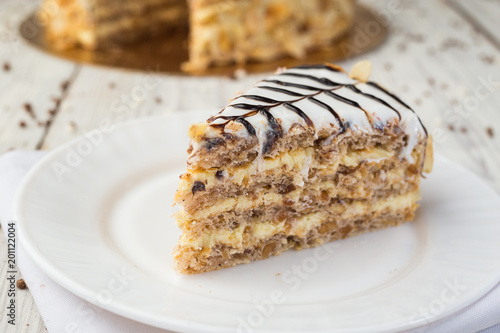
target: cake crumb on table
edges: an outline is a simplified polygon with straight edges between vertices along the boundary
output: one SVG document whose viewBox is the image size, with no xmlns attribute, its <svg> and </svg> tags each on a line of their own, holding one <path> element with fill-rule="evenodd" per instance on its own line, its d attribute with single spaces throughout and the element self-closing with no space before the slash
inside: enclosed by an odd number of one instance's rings
<svg viewBox="0 0 500 333">
<path fill-rule="evenodd" d="M 66 80 L 62 82 L 60 86 L 61 89 L 64 93 L 67 90 L 70 84 L 71 83 L 67 80 Z"/>
<path fill-rule="evenodd" d="M 491 138 L 495 137 L 494 136 L 494 132 L 492 127 L 487 127 L 486 130 L 487 135 Z"/>
<path fill-rule="evenodd" d="M 18 289 L 22 289 L 23 290 L 27 288 L 27 286 L 24 280 L 25 279 L 19 279 L 16 284 Z"/>
</svg>

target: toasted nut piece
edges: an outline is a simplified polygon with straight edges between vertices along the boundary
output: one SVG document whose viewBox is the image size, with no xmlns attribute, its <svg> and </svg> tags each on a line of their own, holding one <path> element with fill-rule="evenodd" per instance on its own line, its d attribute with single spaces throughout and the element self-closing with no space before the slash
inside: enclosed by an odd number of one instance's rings
<svg viewBox="0 0 500 333">
<path fill-rule="evenodd" d="M 426 146 L 425 157 L 423 169 L 423 172 L 428 173 L 432 172 L 433 164 L 433 142 L 432 135 L 429 135 L 428 138 Z"/>
<path fill-rule="evenodd" d="M 331 232 L 337 229 L 337 225 L 335 221 L 331 221 L 333 222 L 326 222 L 321 225 L 318 231 L 319 231 L 320 234 L 326 234 Z"/>
<path fill-rule="evenodd" d="M 262 251 L 262 259 L 265 259 L 269 257 L 271 253 L 276 247 L 277 243 L 273 241 L 265 245 L 265 246 Z"/>
<path fill-rule="evenodd" d="M 190 138 L 196 141 L 200 141 L 201 138 L 205 132 L 205 131 L 208 126 L 208 124 L 206 123 L 196 123 L 198 124 L 193 124 L 189 129 L 188 134 Z"/>
<path fill-rule="evenodd" d="M 343 238 L 347 237 L 351 232 L 354 228 L 352 225 L 347 225 L 345 226 L 339 230 L 340 237 Z"/>
<path fill-rule="evenodd" d="M 372 67 L 372 66 L 371 62 L 367 60 L 362 60 L 364 61 L 357 62 L 352 68 L 349 74 L 349 77 L 355 80 L 357 80 L 361 82 L 367 82 L 369 79 L 371 73 Z"/>
</svg>

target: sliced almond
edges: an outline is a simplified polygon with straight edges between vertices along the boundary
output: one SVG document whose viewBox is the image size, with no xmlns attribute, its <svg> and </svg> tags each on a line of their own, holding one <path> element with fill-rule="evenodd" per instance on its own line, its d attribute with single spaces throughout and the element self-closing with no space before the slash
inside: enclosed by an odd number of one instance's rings
<svg viewBox="0 0 500 333">
<path fill-rule="evenodd" d="M 425 173 L 429 173 L 432 171 L 433 165 L 433 142 L 432 135 L 429 135 L 427 141 L 425 155 L 425 159 L 423 168 L 423 172 Z"/>
<path fill-rule="evenodd" d="M 349 77 L 355 80 L 357 80 L 361 82 L 367 82 L 369 79 L 371 73 L 372 67 L 372 66 L 371 62 L 367 60 L 362 60 L 364 61 L 357 62 L 352 68 L 349 74 Z"/>
</svg>

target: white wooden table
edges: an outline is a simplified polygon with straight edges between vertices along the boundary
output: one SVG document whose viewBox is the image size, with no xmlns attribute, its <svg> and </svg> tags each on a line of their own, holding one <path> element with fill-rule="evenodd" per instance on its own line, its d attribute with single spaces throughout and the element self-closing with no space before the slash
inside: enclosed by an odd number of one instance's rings
<svg viewBox="0 0 500 333">
<path fill-rule="evenodd" d="M 367 4 L 386 18 L 391 32 L 385 44 L 362 57 L 371 60 L 374 66 L 372 78 L 396 91 L 404 100 L 415 108 L 434 137 L 436 151 L 472 170 L 500 192 L 500 0 L 453 0 L 443 1 L 429 0 L 373 1 L 365 0 Z M 235 92 L 251 85 L 260 75 L 249 76 L 238 80 L 227 78 L 188 78 L 119 70 L 76 64 L 47 55 L 33 49 L 20 38 L 17 29 L 20 21 L 36 8 L 36 2 L 31 0 L 0 0 L 0 154 L 12 149 L 51 149 L 98 126 L 103 119 L 111 119 L 116 122 L 157 114 L 204 108 L 222 108 Z M 19 310 L 17 332 L 45 332 L 46 329 L 28 290 L 21 290 L 17 293 Z M 0 286 L 0 304 L 3 310 L 7 297 L 5 278 L 6 245 L 2 234 L 0 238 L 1 281 Z M 153 78 L 158 82 L 153 89 L 141 89 L 144 77 Z M 9 332 L 4 315 L 0 319 L 0 332 Z M 347 68 L 360 58 L 339 63 Z"/>
</svg>

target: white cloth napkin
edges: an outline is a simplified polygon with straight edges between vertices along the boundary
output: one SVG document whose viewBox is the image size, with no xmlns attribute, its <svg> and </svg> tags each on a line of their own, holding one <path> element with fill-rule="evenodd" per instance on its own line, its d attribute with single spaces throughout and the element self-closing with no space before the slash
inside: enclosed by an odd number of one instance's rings
<svg viewBox="0 0 500 333">
<path fill-rule="evenodd" d="M 18 266 L 31 292 L 47 328 L 50 333 L 140 333 L 152 333 L 169 332 L 139 323 L 111 313 L 85 301 L 63 288 L 46 276 L 38 266 L 23 251 L 22 244 L 18 244 L 17 253 Z M 455 314 L 441 320 L 410 331 L 411 333 L 422 332 L 429 332 L 450 333 L 461 332 L 465 333 L 486 330 L 482 333 L 500 332 L 500 283 L 493 290 L 476 302 Z M 31 152 L 13 151 L 0 156 L 0 221 L 3 225 L 2 230 L 6 230 L 5 223 L 13 220 L 12 208 L 15 191 L 26 174 L 35 163 L 44 156 L 45 152 Z"/>
</svg>

